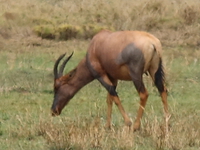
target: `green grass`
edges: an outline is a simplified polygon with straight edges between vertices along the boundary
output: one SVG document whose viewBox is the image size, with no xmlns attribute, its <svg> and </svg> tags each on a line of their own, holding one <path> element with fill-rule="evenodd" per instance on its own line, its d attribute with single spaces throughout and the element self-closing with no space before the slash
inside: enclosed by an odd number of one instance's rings
<svg viewBox="0 0 200 150">
<path fill-rule="evenodd" d="M 82 89 L 70 102 L 65 108 L 60 117 L 51 117 L 50 110 L 53 98 L 53 77 L 52 73 L 54 62 L 59 55 L 65 52 L 69 55 L 72 50 L 76 52 L 66 68 L 67 71 L 75 67 L 84 55 L 89 41 L 74 41 L 61 42 L 63 43 L 43 41 L 40 46 L 34 47 L 21 46 L 21 51 L 13 47 L 19 47 L 11 43 L 0 52 L 0 67 L 2 71 L 0 75 L 0 144 L 2 149 L 100 149 L 189 149 L 193 150 L 200 146 L 200 133 L 199 129 L 200 121 L 200 115 L 199 86 L 200 78 L 198 69 L 200 66 L 199 57 L 200 53 L 198 49 L 193 50 L 187 47 L 183 48 L 177 47 L 164 47 L 164 60 L 166 64 L 167 80 L 167 84 L 169 91 L 168 100 L 172 117 L 170 121 L 171 127 L 169 138 L 167 142 L 162 132 L 163 114 L 162 103 L 155 87 L 152 87 L 152 83 L 149 76 L 144 75 L 145 83 L 150 94 L 142 122 L 142 127 L 141 131 L 134 133 L 129 133 L 127 128 L 124 125 L 123 119 L 118 110 L 114 105 L 113 112 L 113 128 L 110 132 L 104 129 L 106 118 L 106 91 L 96 80 Z M 120 82 L 117 90 L 124 106 L 130 117 L 134 120 L 139 106 L 139 99 L 136 91 L 131 82 Z M 6 49 L 14 49 L 9 51 Z"/>
<path fill-rule="evenodd" d="M 200 72 L 199 25 L 199 1 L 195 0 L 187 2 L 176 0 L 172 2 L 155 0 L 151 1 L 144 0 L 131 2 L 115 0 L 92 1 L 68 0 L 70 1 L 40 0 L 33 1 L 25 0 L 16 1 L 2 1 L 0 7 L 0 122 L 0 149 L 11 150 L 31 149 L 50 150 L 78 150 L 83 149 L 96 150 L 98 149 L 107 150 L 142 150 L 146 149 L 151 150 L 159 149 L 168 150 L 197 150 L 200 146 L 200 103 L 199 99 L 200 95 Z M 162 103 L 158 93 L 149 76 L 144 75 L 144 81 L 150 95 L 147 104 L 142 122 L 142 127 L 140 131 L 132 133 L 124 124 L 123 119 L 116 106 L 113 107 L 112 122 L 112 129 L 107 131 L 104 127 L 106 120 L 106 101 L 107 91 L 96 81 L 93 82 L 81 89 L 64 109 L 61 115 L 57 117 L 51 117 L 50 110 L 53 100 L 53 66 L 55 61 L 61 54 L 65 53 L 70 54 L 74 51 L 74 55 L 67 65 L 65 73 L 74 68 L 85 55 L 90 40 L 76 39 L 58 41 L 41 39 L 32 32 L 34 28 L 41 25 L 58 27 L 64 25 L 83 27 L 91 24 L 100 27 L 112 27 L 116 30 L 143 30 L 151 32 L 159 38 L 163 44 L 163 58 L 165 65 L 166 77 L 168 92 L 168 99 L 170 110 L 172 116 L 170 120 L 170 131 L 167 138 L 163 130 L 164 124 Z M 139 98 L 132 82 L 126 82 L 120 81 L 117 90 L 125 109 L 130 117 L 134 121 L 139 104 Z"/>
</svg>

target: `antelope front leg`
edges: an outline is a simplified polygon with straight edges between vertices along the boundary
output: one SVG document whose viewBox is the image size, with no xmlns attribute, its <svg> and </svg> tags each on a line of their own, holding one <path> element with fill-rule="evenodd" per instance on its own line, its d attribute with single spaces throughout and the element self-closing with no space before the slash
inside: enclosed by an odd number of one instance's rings
<svg viewBox="0 0 200 150">
<path fill-rule="evenodd" d="M 111 95 L 112 98 L 115 103 L 120 111 L 124 119 L 125 123 L 127 126 L 131 126 L 132 124 L 131 120 L 130 119 L 126 113 L 124 109 L 118 96 L 113 96 Z"/>
<path fill-rule="evenodd" d="M 129 118 L 124 109 L 118 97 L 119 96 L 113 96 L 108 93 L 107 100 L 108 107 L 107 112 L 107 121 L 106 126 L 107 128 L 111 128 L 111 119 L 112 109 L 113 101 L 114 101 L 121 113 L 124 119 L 125 123 L 127 126 L 131 126 L 132 124 L 132 123 Z"/>
<path fill-rule="evenodd" d="M 124 119 L 126 125 L 131 126 L 132 124 L 122 105 L 116 91 L 116 83 L 111 81 L 105 73 L 104 75 L 103 75 L 99 78 L 98 79 L 101 84 L 106 88 L 109 94 L 108 104 L 107 121 L 107 126 L 111 126 L 111 114 L 112 110 L 110 109 L 112 109 L 110 99 L 115 102 L 115 103 L 120 111 Z"/>
<path fill-rule="evenodd" d="M 107 99 L 107 107 L 108 105 L 107 114 L 107 119 L 106 128 L 109 128 L 110 130 L 111 126 L 111 122 L 112 108 L 113 102 L 111 96 L 110 98 L 110 94 L 108 92 Z"/>
</svg>

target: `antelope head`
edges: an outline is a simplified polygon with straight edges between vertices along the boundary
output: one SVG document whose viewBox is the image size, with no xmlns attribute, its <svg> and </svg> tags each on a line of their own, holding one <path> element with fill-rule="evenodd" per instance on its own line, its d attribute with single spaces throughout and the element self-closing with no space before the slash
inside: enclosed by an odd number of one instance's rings
<svg viewBox="0 0 200 150">
<path fill-rule="evenodd" d="M 54 100 L 51 109 L 53 117 L 55 115 L 59 115 L 64 107 L 74 95 L 74 89 L 73 82 L 72 80 L 76 72 L 76 69 L 74 69 L 65 75 L 63 75 L 63 73 L 65 66 L 72 56 L 73 55 L 73 51 L 72 54 L 64 60 L 62 64 L 60 66 L 58 71 L 58 66 L 60 62 L 64 57 L 66 54 L 61 55 L 56 61 L 54 67 Z"/>
</svg>

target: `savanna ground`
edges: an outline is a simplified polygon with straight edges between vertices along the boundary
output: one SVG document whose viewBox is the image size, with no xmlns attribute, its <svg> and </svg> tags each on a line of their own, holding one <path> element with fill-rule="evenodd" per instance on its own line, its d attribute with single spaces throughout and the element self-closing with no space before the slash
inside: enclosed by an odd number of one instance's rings
<svg viewBox="0 0 200 150">
<path fill-rule="evenodd" d="M 89 0 L 34 0 L 36 1 L 22 0 L 15 1 L 9 0 L 0 0 L 0 67 L 1 71 L 0 78 L 0 149 L 9 150 L 28 149 L 35 150 L 59 150 L 100 149 L 105 150 L 114 149 L 132 149 L 136 150 L 151 149 L 193 150 L 200 149 L 200 48 L 200 25 L 200 2 L 197 0 L 183 1 L 179 0 L 169 1 L 152 0 L 154 1 L 140 0 L 132 1 L 126 0 L 122 1 L 118 0 L 99 0 L 95 1 Z M 142 122 L 142 130 L 132 133 L 124 125 L 123 119 L 118 110 L 114 105 L 113 110 L 113 126 L 111 130 L 106 130 L 104 127 L 106 119 L 106 98 L 107 92 L 96 80 L 82 89 L 70 102 L 59 117 L 51 117 L 50 110 L 53 98 L 53 76 L 52 72 L 54 63 L 59 55 L 66 52 L 69 54 L 73 51 L 76 53 L 67 65 L 66 71 L 68 71 L 76 66 L 81 59 L 85 55 L 91 36 L 96 33 L 99 28 L 104 27 L 114 30 L 142 30 L 150 32 L 159 38 L 163 45 L 163 59 L 165 63 L 166 78 L 168 90 L 168 98 L 171 116 L 170 123 L 170 130 L 168 136 L 163 131 L 164 124 L 162 103 L 156 89 L 153 85 L 149 76 L 144 75 L 144 80 L 150 95 L 147 104 Z M 117 89 L 119 95 L 125 108 L 129 115 L 134 121 L 139 104 L 139 99 L 136 91 L 131 82 L 122 82 L 121 80 Z"/>
</svg>

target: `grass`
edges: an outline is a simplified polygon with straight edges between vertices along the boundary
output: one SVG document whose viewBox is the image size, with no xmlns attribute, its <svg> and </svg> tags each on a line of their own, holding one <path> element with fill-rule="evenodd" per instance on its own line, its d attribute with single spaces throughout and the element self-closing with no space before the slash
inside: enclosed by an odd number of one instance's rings
<svg viewBox="0 0 200 150">
<path fill-rule="evenodd" d="M 155 0 L 151 2 L 145 1 L 130 2 L 124 1 L 119 3 L 118 1 L 98 1 L 94 3 L 93 1 L 65 1 L 43 0 L 31 2 L 26 0 L 19 0 L 18 3 L 11 1 L 2 1 L 0 7 L 0 26 L 0 67 L 1 71 L 0 78 L 0 143 L 1 149 L 16 150 L 21 149 L 62 150 L 69 149 L 73 150 L 86 149 L 94 150 L 97 149 L 116 149 L 120 150 L 129 149 L 137 150 L 150 149 L 195 150 L 200 148 L 200 103 L 199 99 L 200 67 L 200 52 L 198 44 L 199 37 L 198 32 L 198 25 L 199 21 L 198 14 L 200 4 L 195 0 L 183 3 L 177 0 L 172 3 Z M 170 122 L 170 131 L 167 138 L 163 130 L 164 125 L 162 103 L 155 87 L 153 87 L 149 76 L 144 75 L 144 81 L 150 95 L 142 122 L 142 127 L 140 131 L 136 132 L 129 132 L 128 128 L 124 126 L 123 119 L 115 105 L 113 108 L 112 130 L 106 130 L 104 127 L 106 120 L 106 90 L 96 81 L 84 87 L 70 102 L 65 108 L 60 117 L 51 117 L 50 110 L 53 98 L 53 66 L 55 61 L 59 55 L 66 52 L 69 54 L 73 51 L 75 51 L 74 55 L 67 66 L 66 72 L 75 67 L 84 56 L 90 40 L 79 39 L 61 40 L 46 40 L 36 36 L 33 32 L 34 27 L 38 25 L 50 25 L 67 24 L 83 26 L 87 23 L 113 27 L 116 30 L 133 29 L 146 30 L 154 34 L 161 39 L 163 46 L 163 57 L 165 64 L 167 84 L 169 94 L 168 98 L 170 109 L 172 116 Z M 125 109 L 130 117 L 134 120 L 139 106 L 139 99 L 136 91 L 131 82 L 125 82 L 121 81 L 118 86 L 117 90 Z"/>
<path fill-rule="evenodd" d="M 2 70 L 1 76 L 0 111 L 0 141 L 2 149 L 192 149 L 197 149 L 200 145 L 200 134 L 199 127 L 200 123 L 199 94 L 199 71 L 198 69 L 200 64 L 198 59 L 200 54 L 198 49 L 194 50 L 194 53 L 190 53 L 191 49 L 187 48 L 173 47 L 174 48 L 164 47 L 164 59 L 166 64 L 167 78 L 169 93 L 169 99 L 170 111 L 172 115 L 170 133 L 167 141 L 162 131 L 163 121 L 162 103 L 148 76 L 144 76 L 146 85 L 150 94 L 142 124 L 141 131 L 134 133 L 130 132 L 124 125 L 123 120 L 117 108 L 114 106 L 113 115 L 113 127 L 111 131 L 107 131 L 104 127 L 106 118 L 106 90 L 96 81 L 83 88 L 70 102 L 63 111 L 62 115 L 58 117 L 50 117 L 50 107 L 52 103 L 53 96 L 52 89 L 53 83 L 52 68 L 56 58 L 61 54 L 67 51 L 75 50 L 74 56 L 67 66 L 68 71 L 77 65 L 78 61 L 85 55 L 85 51 L 80 49 L 87 47 L 88 41 L 82 41 L 76 40 L 64 42 L 51 42 L 44 40 L 40 46 L 21 46 L 22 51 L 16 53 L 14 48 L 19 46 L 12 44 L 8 45 L 1 51 L 0 66 Z M 130 117 L 134 120 L 139 105 L 137 94 L 131 82 L 119 82 L 118 92 L 124 106 Z M 69 49 L 65 50 L 67 46 Z M 13 49 L 9 51 L 6 49 Z"/>
<path fill-rule="evenodd" d="M 109 1 L 105 0 L 97 1 L 87 1 L 73 0 L 65 1 L 61 0 L 57 1 L 53 0 L 39 0 L 33 1 L 23 0 L 19 0 L 18 3 L 9 1 L 9 2 L 2 1 L 1 8 L 1 12 L 0 26 L 1 24 L 0 34 L 5 38 L 11 38 L 13 34 L 23 38 L 31 35 L 34 30 L 39 35 L 44 38 L 62 39 L 79 38 L 90 38 L 103 27 L 106 28 L 116 30 L 143 30 L 148 31 L 156 35 L 161 40 L 163 44 L 170 46 L 175 44 L 190 46 L 199 46 L 199 23 L 200 19 L 198 14 L 200 13 L 199 11 L 200 4 L 198 0 L 193 0 L 189 2 L 185 1 L 176 0 L 172 2 L 168 1 L 152 0 L 154 1 L 143 0 L 131 2 L 126 0 L 122 2 L 118 0 L 116 1 L 111 0 Z"/>
</svg>

